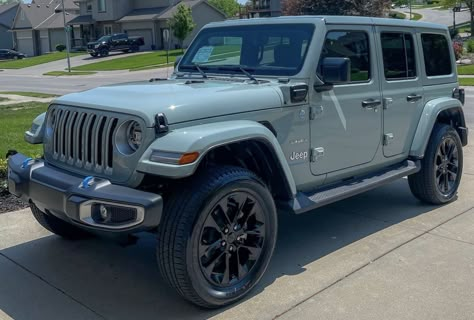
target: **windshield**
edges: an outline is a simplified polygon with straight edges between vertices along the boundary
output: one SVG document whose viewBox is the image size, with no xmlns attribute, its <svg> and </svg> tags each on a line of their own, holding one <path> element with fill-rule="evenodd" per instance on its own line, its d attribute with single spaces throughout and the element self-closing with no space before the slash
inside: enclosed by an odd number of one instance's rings
<svg viewBox="0 0 474 320">
<path fill-rule="evenodd" d="M 97 40 L 99 41 L 97 42 L 108 42 L 111 37 L 112 36 L 103 36 Z"/>
<path fill-rule="evenodd" d="M 221 68 L 226 67 L 237 66 L 248 68 L 253 75 L 266 75 L 289 76 L 297 74 L 302 68 L 314 30 L 314 24 L 277 24 L 275 25 L 258 25 L 242 26 L 220 27 L 204 29 L 197 37 L 185 54 L 179 65 L 179 71 L 186 72 L 196 70 L 189 66 L 198 65 L 208 73 L 243 73 L 238 68 Z"/>
</svg>

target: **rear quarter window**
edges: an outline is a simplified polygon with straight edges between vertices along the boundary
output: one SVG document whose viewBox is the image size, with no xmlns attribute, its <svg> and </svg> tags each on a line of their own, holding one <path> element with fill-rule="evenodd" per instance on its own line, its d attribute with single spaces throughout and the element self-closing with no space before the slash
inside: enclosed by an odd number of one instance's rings
<svg viewBox="0 0 474 320">
<path fill-rule="evenodd" d="M 450 48 L 448 40 L 446 36 L 439 34 L 435 34 L 425 33 L 421 35 L 422 42 L 426 73 L 427 76 L 435 76 L 450 75 L 452 72 L 452 66 L 451 59 Z"/>
</svg>

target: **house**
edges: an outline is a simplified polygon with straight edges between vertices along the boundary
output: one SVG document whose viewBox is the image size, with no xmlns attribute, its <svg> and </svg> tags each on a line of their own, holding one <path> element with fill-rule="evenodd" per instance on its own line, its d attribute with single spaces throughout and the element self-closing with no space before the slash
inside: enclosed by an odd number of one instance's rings
<svg viewBox="0 0 474 320">
<path fill-rule="evenodd" d="M 225 14 L 220 11 L 211 5 L 205 0 L 185 0 L 181 1 L 173 0 L 75 0 L 79 5 L 80 11 L 80 15 L 70 21 L 68 25 L 78 26 L 80 31 L 78 38 L 82 39 L 83 44 L 97 39 L 103 35 L 124 32 L 131 36 L 143 36 L 145 40 L 145 45 L 142 49 L 147 50 L 167 48 L 167 44 L 163 36 L 168 27 L 167 22 L 171 19 L 179 4 L 183 4 L 191 7 L 193 18 L 196 26 L 193 32 L 184 42 L 185 48 L 198 31 L 206 24 L 210 22 L 225 20 Z M 179 44 L 177 40 L 171 37 L 170 42 L 170 47 L 174 47 Z"/>
<path fill-rule="evenodd" d="M 30 56 L 40 55 L 49 52 L 54 51 L 57 44 L 66 44 L 66 39 L 65 26 L 63 18 L 61 0 L 33 0 L 30 4 L 21 3 L 18 8 L 13 24 L 12 28 L 14 44 L 15 49 Z M 66 23 L 79 15 L 79 9 L 74 0 L 64 0 Z M 79 31 L 72 29 L 70 33 L 72 40 Z"/>
<path fill-rule="evenodd" d="M 6 5 L 0 5 L 0 49 L 10 49 L 14 46 L 12 33 L 9 32 L 13 24 L 16 13 L 19 5 L 17 4 L 8 4 Z"/>
<path fill-rule="evenodd" d="M 250 3 L 246 6 L 245 15 L 246 18 L 269 17 L 274 17 L 281 16 L 282 12 L 281 5 L 281 0 L 251 0 Z"/>
</svg>

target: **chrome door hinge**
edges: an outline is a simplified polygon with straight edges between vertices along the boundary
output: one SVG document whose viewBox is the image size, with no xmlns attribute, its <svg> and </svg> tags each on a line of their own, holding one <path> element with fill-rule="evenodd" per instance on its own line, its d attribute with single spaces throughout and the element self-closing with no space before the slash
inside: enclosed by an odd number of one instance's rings
<svg viewBox="0 0 474 320">
<path fill-rule="evenodd" d="M 311 106 L 310 109 L 310 120 L 315 120 L 317 118 L 321 117 L 324 111 L 324 110 L 323 106 Z"/>
<path fill-rule="evenodd" d="M 311 151 L 311 162 L 317 162 L 318 160 L 319 159 L 325 155 L 325 153 L 324 148 L 320 147 L 316 148 L 313 148 Z"/>
<path fill-rule="evenodd" d="M 393 99 L 391 98 L 384 98 L 383 101 L 383 109 L 385 110 L 389 109 L 389 106 L 393 103 Z"/>
<path fill-rule="evenodd" d="M 383 145 L 387 146 L 387 145 L 391 144 L 392 140 L 393 142 L 394 137 L 393 133 L 386 133 L 388 134 L 384 134 Z"/>
</svg>

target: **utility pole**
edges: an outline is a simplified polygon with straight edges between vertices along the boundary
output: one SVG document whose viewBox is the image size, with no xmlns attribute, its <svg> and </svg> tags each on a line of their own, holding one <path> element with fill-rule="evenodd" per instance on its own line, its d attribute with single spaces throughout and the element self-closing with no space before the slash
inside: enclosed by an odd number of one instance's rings
<svg viewBox="0 0 474 320">
<path fill-rule="evenodd" d="M 64 0 L 61 0 L 62 4 L 62 12 L 64 25 L 66 38 L 66 46 L 67 56 L 68 70 L 69 74 L 71 72 L 70 55 L 70 51 L 69 34 L 69 30 L 67 25 L 66 24 L 66 14 L 65 9 Z"/>
<path fill-rule="evenodd" d="M 410 17 L 409 20 L 412 20 L 412 0 L 409 0 L 409 13 Z"/>
</svg>

